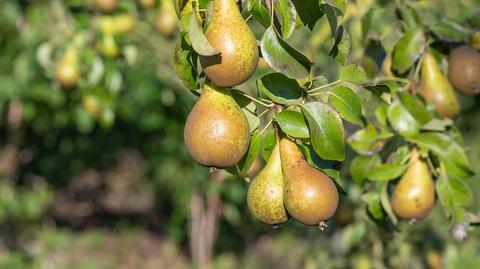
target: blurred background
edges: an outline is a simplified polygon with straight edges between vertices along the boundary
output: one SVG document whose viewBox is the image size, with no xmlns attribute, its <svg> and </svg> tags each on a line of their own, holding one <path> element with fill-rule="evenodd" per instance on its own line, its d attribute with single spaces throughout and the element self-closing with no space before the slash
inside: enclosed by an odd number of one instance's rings
<svg viewBox="0 0 480 269">
<path fill-rule="evenodd" d="M 480 232 L 474 228 L 461 244 L 450 238 L 449 225 L 439 207 L 425 220 L 415 225 L 401 224 L 398 231 L 376 225 L 367 218 L 360 188 L 349 178 L 347 166 L 354 153 L 350 149 L 340 182 L 349 195 L 341 197 L 341 205 L 326 231 L 321 232 L 315 227 L 306 227 L 292 220 L 280 227 L 272 227 L 258 222 L 249 214 L 245 199 L 248 182 L 222 171 L 211 176 L 208 168 L 200 167 L 189 156 L 183 144 L 183 126 L 196 97 L 177 80 L 172 64 L 178 24 L 171 1 L 141 0 L 35 0 L 3 0 L 0 6 L 0 268 L 70 268 L 74 269 L 133 268 L 345 268 L 478 268 L 480 264 Z M 327 19 L 321 19 L 311 33 L 306 27 L 300 27 L 288 41 L 315 62 L 314 72 L 335 81 L 340 65 L 327 55 L 332 43 Z M 461 96 L 462 113 L 457 121 L 474 168 L 479 173 L 480 155 L 480 98 Z M 348 7 L 344 21 L 352 36 L 352 53 L 348 61 L 362 64 L 372 76 L 381 69 L 377 59 L 365 58 L 359 21 L 374 1 L 353 1 Z M 266 64 L 261 64 L 253 78 L 238 89 L 254 93 L 256 78 L 271 71 Z M 444 16 L 458 17 L 463 11 L 456 1 L 443 1 Z M 474 211 L 480 210 L 478 196 L 480 185 L 476 176 L 468 181 L 476 194 Z M 70 60 L 79 64 L 76 68 L 59 71 L 58 64 L 70 54 Z M 250 25 L 260 40 L 264 28 L 252 19 Z M 249 174 L 250 178 L 262 167 L 260 158 Z M 459 1 L 468 6 L 476 0 Z M 384 26 L 388 28 L 388 13 Z M 75 86 L 68 85 L 73 79 Z"/>
</svg>

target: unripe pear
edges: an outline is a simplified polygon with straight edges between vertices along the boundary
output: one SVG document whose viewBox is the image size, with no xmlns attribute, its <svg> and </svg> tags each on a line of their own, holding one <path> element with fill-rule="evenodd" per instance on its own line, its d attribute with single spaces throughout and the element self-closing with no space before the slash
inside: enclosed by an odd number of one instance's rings
<svg viewBox="0 0 480 269">
<path fill-rule="evenodd" d="M 55 65 L 55 78 L 60 85 L 65 88 L 70 88 L 76 86 L 80 78 L 80 75 L 78 59 L 78 52 L 75 47 L 71 46 L 67 50 L 59 62 Z"/>
<path fill-rule="evenodd" d="M 408 168 L 406 172 L 399 181 L 394 190 L 391 200 L 392 209 L 397 216 L 404 219 L 417 220 L 425 218 L 433 209 L 435 205 L 435 188 L 434 183 L 426 162 L 420 158 L 418 151 L 415 147 L 412 151 Z"/>
</svg>

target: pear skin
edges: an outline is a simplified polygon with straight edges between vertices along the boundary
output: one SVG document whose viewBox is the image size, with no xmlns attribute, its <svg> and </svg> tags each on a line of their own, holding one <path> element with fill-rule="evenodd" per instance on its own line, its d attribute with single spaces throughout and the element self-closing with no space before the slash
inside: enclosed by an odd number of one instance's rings
<svg viewBox="0 0 480 269">
<path fill-rule="evenodd" d="M 222 53 L 211 56 L 201 56 L 200 61 L 206 75 L 210 81 L 217 85 L 225 87 L 232 87 L 240 84 L 246 81 L 255 72 L 259 58 L 259 53 L 256 39 L 252 32 L 244 20 L 240 13 L 235 0 L 214 0 L 214 8 L 211 21 L 207 27 L 205 35 L 210 44 Z"/>
<path fill-rule="evenodd" d="M 279 147 L 279 143 L 277 143 L 273 150 L 271 155 L 265 166 L 253 180 L 249 186 L 247 194 L 247 203 L 250 211 L 254 217 L 267 224 L 279 224 L 284 222 L 288 219 L 286 211 L 284 207 L 283 198 L 283 178 Z"/>
<path fill-rule="evenodd" d="M 424 54 L 421 73 L 421 82 L 419 86 L 419 93 L 429 102 L 434 103 L 437 111 L 442 117 L 446 117 L 452 119 L 458 115 L 460 109 L 460 105 L 452 86 L 446 77 L 439 68 L 438 64 L 433 55 L 428 52 Z"/>
<path fill-rule="evenodd" d="M 60 85 L 65 88 L 70 88 L 75 86 L 78 82 L 80 78 L 80 75 L 78 59 L 78 50 L 72 46 L 67 49 L 65 53 L 58 63 L 56 64 L 55 69 L 55 78 Z"/>
<path fill-rule="evenodd" d="M 339 198 L 337 188 L 331 179 L 324 173 L 310 166 L 305 159 L 295 143 L 287 138 L 282 138 L 280 148 L 280 153 L 282 165 L 282 170 L 284 178 L 284 200 L 285 206 L 289 214 L 301 222 L 307 225 L 318 225 L 322 230 L 325 225 L 325 222 L 333 216 L 338 206 Z"/>
<path fill-rule="evenodd" d="M 412 151 L 408 169 L 399 181 L 394 190 L 391 200 L 392 207 L 395 214 L 399 217 L 404 219 L 419 220 L 425 218 L 433 209 L 435 205 L 435 188 L 433 180 L 427 165 L 424 160 L 421 160 L 418 151 L 414 148 Z"/>
<path fill-rule="evenodd" d="M 448 78 L 452 83 L 455 88 L 460 92 L 464 94 L 471 95 L 480 94 L 480 53 L 477 51 L 465 45 L 455 49 L 450 53 L 449 58 Z"/>
<path fill-rule="evenodd" d="M 155 26 L 160 33 L 166 38 L 172 37 L 176 32 L 178 28 L 179 23 L 177 15 L 175 9 L 173 1 L 167 0 L 161 0 L 160 6 L 155 22 Z"/>
<path fill-rule="evenodd" d="M 190 154 L 199 164 L 209 167 L 225 168 L 236 164 L 244 155 L 248 148 L 250 137 L 250 131 L 247 119 L 241 109 L 232 97 L 229 89 L 216 86 L 212 84 L 205 84 L 201 95 L 187 118 L 186 125 L 184 131 L 184 140 L 187 148 Z"/>
</svg>

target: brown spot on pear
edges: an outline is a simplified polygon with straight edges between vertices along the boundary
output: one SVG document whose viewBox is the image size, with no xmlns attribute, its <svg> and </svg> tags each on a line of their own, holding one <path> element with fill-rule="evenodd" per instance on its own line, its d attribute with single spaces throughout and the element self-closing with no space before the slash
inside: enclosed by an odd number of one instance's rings
<svg viewBox="0 0 480 269">
<path fill-rule="evenodd" d="M 289 214 L 301 222 L 307 225 L 319 225 L 321 229 L 325 222 L 333 216 L 338 206 L 339 199 L 338 192 L 334 183 L 326 174 L 310 166 L 305 159 L 295 143 L 287 138 L 283 138 L 280 143 L 280 152 L 282 164 L 282 170 L 284 178 L 284 198 L 285 206 Z"/>
<path fill-rule="evenodd" d="M 184 139 L 187 149 L 191 155 L 199 164 L 209 167 L 225 168 L 236 164 L 244 155 L 248 148 L 250 137 L 250 131 L 247 119 L 241 109 L 232 97 L 229 89 L 216 86 L 212 84 L 205 84 L 201 95 L 187 118 L 186 125 L 184 131 Z"/>
<path fill-rule="evenodd" d="M 78 50 L 72 46 L 67 49 L 65 53 L 60 60 L 55 66 L 55 79 L 62 87 L 66 88 L 70 88 L 75 86 L 78 82 L 80 78 L 80 75 L 78 59 Z"/>
<path fill-rule="evenodd" d="M 256 39 L 252 32 L 244 20 L 240 13 L 235 0 L 214 0 L 214 8 L 211 21 L 207 27 L 205 35 L 210 44 L 222 53 L 211 56 L 201 56 L 200 61 L 206 75 L 210 81 L 217 85 L 225 87 L 232 87 L 240 84 L 246 81 L 255 71 L 259 57 L 259 53 Z"/>
<path fill-rule="evenodd" d="M 480 53 L 473 49 L 465 45 L 452 50 L 449 56 L 449 60 L 448 77 L 451 82 L 455 88 L 460 92 L 469 95 L 480 94 Z"/>
<path fill-rule="evenodd" d="M 283 178 L 279 148 L 279 144 L 277 143 L 273 150 L 271 155 L 265 166 L 253 180 L 248 189 L 247 196 L 247 203 L 250 211 L 254 217 L 267 224 L 279 224 L 284 222 L 288 219 L 286 211 L 284 207 L 283 198 Z"/>
<path fill-rule="evenodd" d="M 460 109 L 460 105 L 452 86 L 440 69 L 433 55 L 428 52 L 424 54 L 421 73 L 421 81 L 418 89 L 420 94 L 429 102 L 434 103 L 437 111 L 442 117 L 446 117 L 452 119 L 458 115 Z"/>
<path fill-rule="evenodd" d="M 395 188 L 391 199 L 392 209 L 397 216 L 404 219 L 419 220 L 424 218 L 433 210 L 435 203 L 435 190 L 434 183 L 427 165 L 425 161 L 420 158 L 418 151 L 414 148 L 412 151 L 408 169 L 399 181 Z"/>
</svg>

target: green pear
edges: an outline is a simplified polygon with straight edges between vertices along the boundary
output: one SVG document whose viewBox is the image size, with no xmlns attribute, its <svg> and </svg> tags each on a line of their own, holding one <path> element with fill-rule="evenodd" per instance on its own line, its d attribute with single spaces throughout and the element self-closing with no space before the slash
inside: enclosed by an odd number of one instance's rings
<svg viewBox="0 0 480 269">
<path fill-rule="evenodd" d="M 217 85 L 225 87 L 232 87 L 241 84 L 251 77 L 257 66 L 259 54 L 256 38 L 244 20 L 240 13 L 235 0 L 214 0 L 214 7 L 211 20 L 206 30 L 205 35 L 210 44 L 215 48 L 220 51 L 220 54 L 209 56 L 201 56 L 200 59 L 205 74 L 211 82 Z"/>
<path fill-rule="evenodd" d="M 279 147 L 279 143 L 277 143 L 272 152 L 265 166 L 253 180 L 249 186 L 247 194 L 247 203 L 250 211 L 254 217 L 267 224 L 279 224 L 287 221 L 288 217 L 284 207 L 283 198 L 283 179 L 280 155 Z"/>
<path fill-rule="evenodd" d="M 446 77 L 439 68 L 438 64 L 433 55 L 428 52 L 424 54 L 421 73 L 421 81 L 419 87 L 420 94 L 429 102 L 434 103 L 437 111 L 442 117 L 446 117 L 452 119 L 458 115 L 460 109 L 460 105 L 452 86 Z"/>
<path fill-rule="evenodd" d="M 229 167 L 237 163 L 244 155 L 248 148 L 250 137 L 250 131 L 247 118 L 231 95 L 230 89 L 219 87 L 212 84 L 205 84 L 201 95 L 187 118 L 186 125 L 184 131 L 184 139 L 187 149 L 191 155 L 199 164 L 210 167 L 224 168 Z"/>
<path fill-rule="evenodd" d="M 420 158 L 418 151 L 414 148 L 412 151 L 409 162 L 409 166 L 406 172 L 399 181 L 394 190 L 391 200 L 392 209 L 397 216 L 404 219 L 412 219 L 419 220 L 424 218 L 433 210 L 435 203 L 435 187 L 428 167 L 425 161 Z"/>
<path fill-rule="evenodd" d="M 284 200 L 285 206 L 289 214 L 301 222 L 307 225 L 318 225 L 322 229 L 326 226 L 325 222 L 333 216 L 338 206 L 339 199 L 338 192 L 334 183 L 328 176 L 319 170 L 310 166 L 305 159 L 295 143 L 287 138 L 283 138 L 280 143 L 280 153 L 282 165 L 282 170 L 284 178 Z"/>
</svg>

